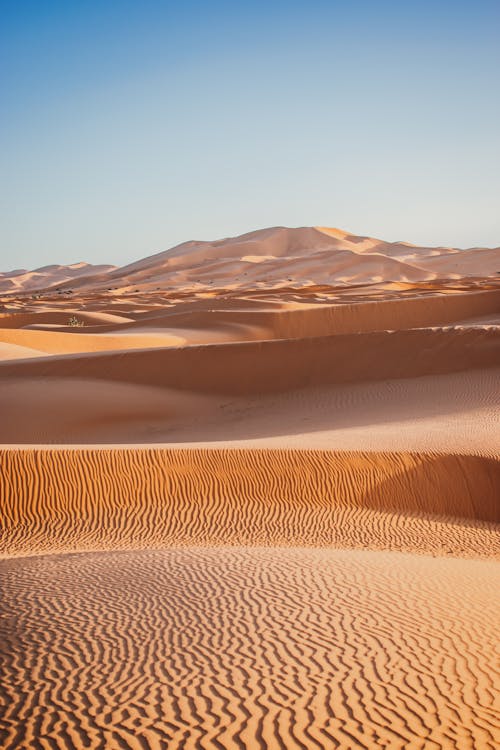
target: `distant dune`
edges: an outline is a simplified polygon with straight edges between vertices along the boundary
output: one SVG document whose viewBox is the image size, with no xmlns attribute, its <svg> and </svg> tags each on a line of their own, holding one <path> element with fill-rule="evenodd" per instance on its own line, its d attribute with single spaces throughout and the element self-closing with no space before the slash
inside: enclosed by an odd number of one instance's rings
<svg viewBox="0 0 500 750">
<path fill-rule="evenodd" d="M 465 276 L 489 276 L 500 272 L 499 256 L 500 248 L 474 248 L 465 250 L 443 247 L 422 247 L 400 242 L 387 242 L 373 238 L 356 236 L 338 229 L 322 227 L 287 228 L 273 227 L 218 241 L 190 241 L 122 267 L 96 266 L 82 263 L 65 266 L 49 266 L 29 272 L 24 270 L 0 274 L 0 292 L 15 293 L 57 285 L 64 289 L 107 289 L 132 291 L 132 287 L 141 291 L 209 287 L 231 289 L 286 287 L 290 283 L 294 286 L 373 284 L 379 282 L 420 282 L 446 278 L 451 279 Z"/>
<path fill-rule="evenodd" d="M 353 235 L 339 229 L 274 227 L 219 241 L 192 241 L 120 268 L 79 264 L 0 274 L 0 567 L 5 602 L 0 613 L 0 649 L 5 666 L 0 744 L 4 748 L 60 747 L 236 750 L 249 749 L 496 748 L 498 739 L 494 655 L 499 636 L 498 561 L 500 554 L 500 248 L 429 248 Z"/>
<path fill-rule="evenodd" d="M 69 265 L 51 265 L 39 268 L 32 271 L 21 269 L 8 272 L 0 272 L 0 293 L 21 293 L 29 291 L 49 288 L 84 277 L 96 274 L 102 275 L 116 268 L 110 265 L 94 265 L 82 262 Z"/>
</svg>

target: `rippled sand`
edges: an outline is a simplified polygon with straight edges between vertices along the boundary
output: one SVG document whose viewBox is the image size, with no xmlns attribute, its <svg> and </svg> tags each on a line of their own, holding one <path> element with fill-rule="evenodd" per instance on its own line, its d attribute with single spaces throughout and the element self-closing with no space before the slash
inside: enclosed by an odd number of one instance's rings
<svg viewBox="0 0 500 750">
<path fill-rule="evenodd" d="M 493 706 L 495 672 L 493 657 L 499 634 L 498 567 L 490 562 L 374 552 L 306 549 L 193 549 L 63 555 L 14 560 L 4 563 L 4 592 L 11 604 L 0 625 L 5 661 L 2 693 L 6 703 L 2 735 L 3 748 L 335 748 L 494 748 L 498 718 Z"/>
<path fill-rule="evenodd" d="M 8 556 L 72 551 L 203 545 L 241 545 L 332 546 L 485 556 L 500 551 L 500 538 L 494 523 L 498 518 L 498 499 L 500 495 L 500 464 L 489 457 L 398 452 L 387 453 L 260 449 L 210 449 L 113 448 L 0 450 L 0 465 L 5 479 L 0 495 L 4 519 L 0 550 Z"/>
</svg>

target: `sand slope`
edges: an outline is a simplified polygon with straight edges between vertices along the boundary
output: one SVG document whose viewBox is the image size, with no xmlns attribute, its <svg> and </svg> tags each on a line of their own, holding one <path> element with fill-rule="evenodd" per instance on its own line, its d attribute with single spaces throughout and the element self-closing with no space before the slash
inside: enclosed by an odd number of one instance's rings
<svg viewBox="0 0 500 750">
<path fill-rule="evenodd" d="M 0 276 L 0 292 L 16 292 L 58 286 L 62 291 L 90 289 L 123 290 L 121 291 L 194 288 L 238 289 L 283 287 L 290 281 L 299 286 L 336 283 L 340 286 L 384 282 L 424 282 L 432 279 L 494 276 L 499 270 L 499 248 L 478 248 L 468 249 L 421 247 L 399 242 L 392 243 L 373 238 L 356 236 L 338 229 L 306 227 L 295 228 L 273 227 L 218 241 L 190 241 L 117 269 L 109 266 L 92 267 L 86 264 L 74 264 L 70 266 L 53 266 L 31 272 L 18 271 Z"/>
<path fill-rule="evenodd" d="M 0 455 L 3 480 L 0 501 L 3 512 L 0 552 L 10 555 L 102 549 L 133 549 L 151 546 L 207 545 L 248 545 L 341 546 L 490 555 L 500 543 L 493 526 L 475 522 L 499 522 L 500 466 L 496 460 L 481 456 L 397 453 L 261 450 L 179 450 L 124 448 L 110 449 L 3 450 Z"/>
<path fill-rule="evenodd" d="M 188 444 L 198 447 L 276 447 L 333 449 L 337 450 L 432 451 L 447 453 L 472 453 L 493 457 L 500 455 L 498 387 L 500 367 L 440 375 L 433 375 L 374 382 L 347 383 L 295 389 L 286 392 L 251 395 L 200 394 L 163 387 L 77 377 L 5 378 L 0 391 L 3 419 L 0 423 L 0 436 L 4 441 L 38 445 L 46 443 L 168 444 L 172 447 Z"/>
<path fill-rule="evenodd" d="M 264 393 L 327 383 L 355 382 L 443 373 L 499 365 L 498 346 L 500 339 L 500 327 L 494 327 L 466 328 L 450 331 L 439 328 L 402 331 L 379 331 L 365 334 L 343 335 L 272 341 L 238 342 L 226 344 L 136 350 L 132 347 L 124 353 L 89 354 L 36 359 L 31 361 L 0 364 L 0 378 L 26 376 L 81 377 L 178 388 L 201 392 L 236 393 Z"/>
</svg>

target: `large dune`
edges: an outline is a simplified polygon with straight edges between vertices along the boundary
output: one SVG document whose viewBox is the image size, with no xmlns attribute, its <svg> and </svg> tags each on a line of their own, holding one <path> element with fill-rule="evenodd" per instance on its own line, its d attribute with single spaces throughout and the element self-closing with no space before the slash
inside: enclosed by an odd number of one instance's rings
<svg viewBox="0 0 500 750">
<path fill-rule="evenodd" d="M 5 599 L 0 614 L 0 638 L 5 677 L 1 687 L 0 746 L 7 748 L 153 748 L 158 749 L 353 748 L 496 748 L 500 718 L 495 709 L 494 654 L 500 611 L 494 595 L 500 549 L 500 409 L 500 250 L 429 248 L 353 235 L 338 229 L 276 227 L 214 242 L 188 242 L 119 269 L 79 265 L 0 275 L 0 568 Z"/>
<path fill-rule="evenodd" d="M 57 284 L 59 291 L 91 289 L 128 290 L 184 289 L 213 287 L 217 289 L 241 289 L 282 287 L 291 282 L 300 286 L 324 284 L 346 286 L 383 282 L 424 282 L 433 279 L 494 276 L 499 270 L 499 248 L 475 248 L 464 250 L 442 247 L 421 247 L 399 242 L 387 242 L 373 238 L 357 236 L 341 230 L 322 227 L 307 227 L 297 228 L 273 227 L 218 241 L 190 241 L 119 268 L 81 264 L 66 266 L 51 266 L 33 271 L 16 271 L 0 275 L 0 291 L 17 293 L 29 289 L 41 289 Z"/>
</svg>

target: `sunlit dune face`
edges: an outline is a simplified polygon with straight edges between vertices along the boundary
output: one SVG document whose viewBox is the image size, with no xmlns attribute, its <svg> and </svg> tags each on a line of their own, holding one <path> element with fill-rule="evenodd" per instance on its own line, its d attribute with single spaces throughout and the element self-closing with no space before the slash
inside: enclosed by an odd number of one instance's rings
<svg viewBox="0 0 500 750">
<path fill-rule="evenodd" d="M 344 239 L 349 233 L 343 230 L 337 228 L 318 226 L 317 225 L 316 229 L 321 232 L 329 236 L 334 237 L 340 239 Z"/>
<path fill-rule="evenodd" d="M 246 255 L 241 258 L 242 262 L 253 263 L 260 263 L 265 262 L 269 260 L 276 260 L 276 256 L 270 255 L 259 255 L 261 256 L 253 255 Z"/>
</svg>

